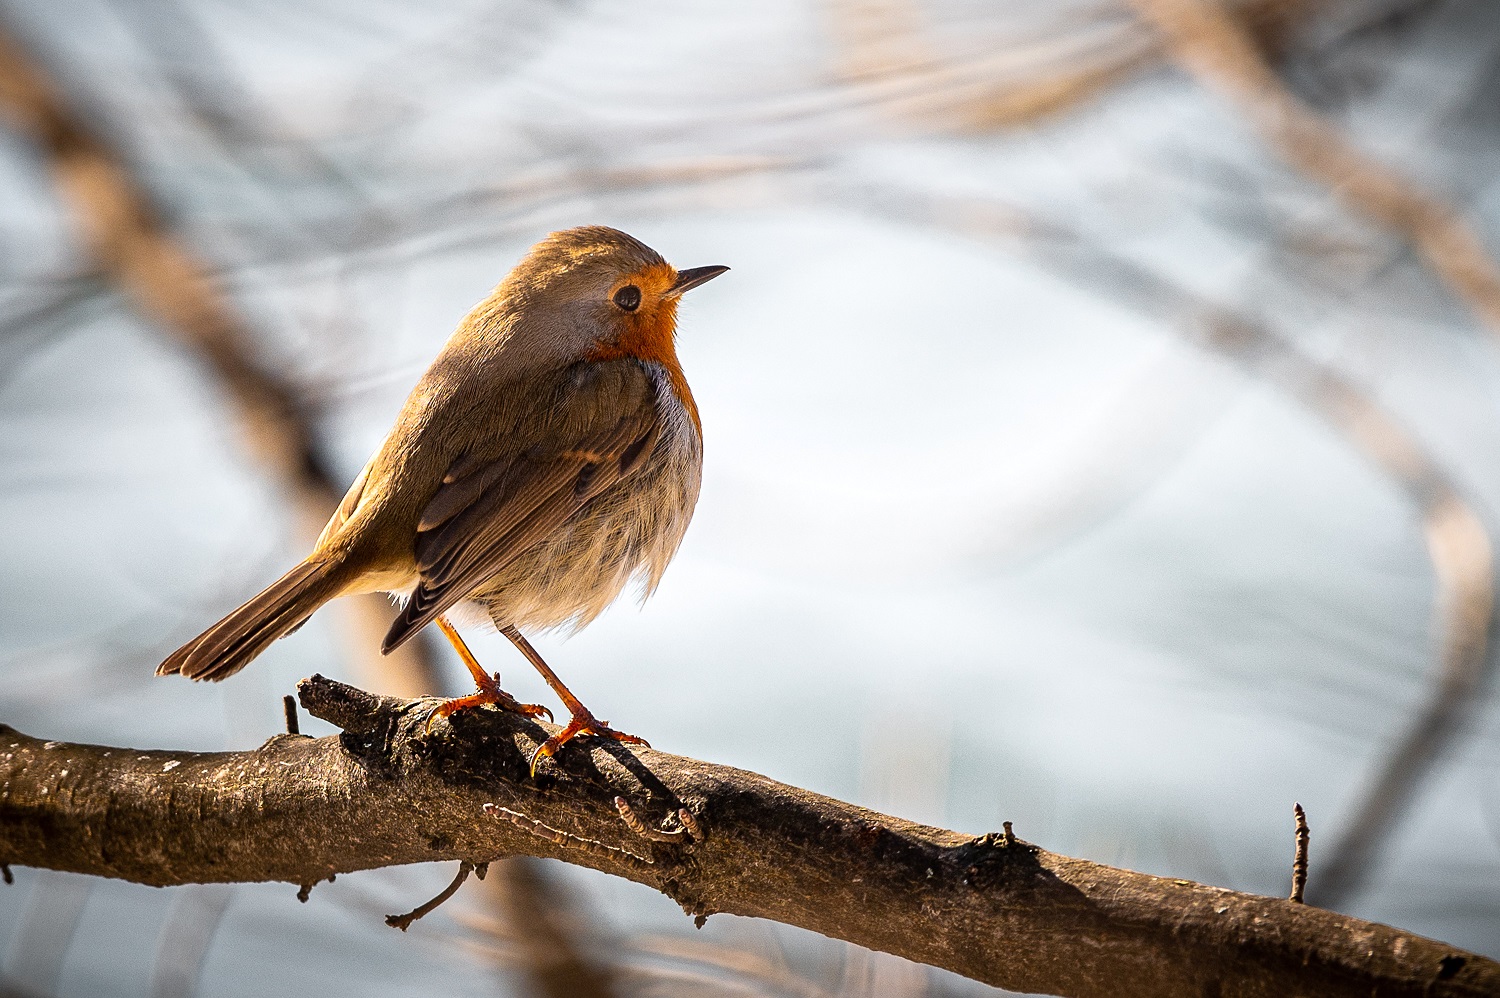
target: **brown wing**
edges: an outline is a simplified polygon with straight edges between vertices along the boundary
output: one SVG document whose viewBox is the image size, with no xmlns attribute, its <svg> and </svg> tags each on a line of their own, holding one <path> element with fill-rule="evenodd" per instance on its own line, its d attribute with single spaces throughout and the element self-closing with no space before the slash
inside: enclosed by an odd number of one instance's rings
<svg viewBox="0 0 1500 998">
<path fill-rule="evenodd" d="M 382 650 L 388 652 L 480 587 L 528 549 L 552 534 L 586 503 L 638 469 L 660 432 L 655 386 L 646 371 L 633 361 L 579 365 L 539 419 L 520 429 L 508 447 L 491 456 L 467 456 L 455 462 L 421 515 L 415 546 L 419 583 L 383 642 Z"/>
</svg>

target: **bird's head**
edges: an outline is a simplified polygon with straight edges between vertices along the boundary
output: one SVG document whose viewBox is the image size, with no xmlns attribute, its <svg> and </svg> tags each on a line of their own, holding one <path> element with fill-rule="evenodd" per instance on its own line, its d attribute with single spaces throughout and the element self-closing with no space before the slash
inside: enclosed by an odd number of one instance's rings
<svg viewBox="0 0 1500 998">
<path fill-rule="evenodd" d="M 624 232 L 600 225 L 557 231 L 535 245 L 473 316 L 504 338 L 506 352 L 524 351 L 533 362 L 550 363 L 635 357 L 676 368 L 674 342 L 677 307 L 681 295 L 729 269 L 720 265 L 678 271 L 648 246 Z"/>
</svg>

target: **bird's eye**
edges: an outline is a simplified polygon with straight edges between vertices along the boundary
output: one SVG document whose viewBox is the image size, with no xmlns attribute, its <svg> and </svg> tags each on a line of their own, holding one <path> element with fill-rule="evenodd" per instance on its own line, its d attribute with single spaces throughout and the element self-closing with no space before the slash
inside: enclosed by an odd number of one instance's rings
<svg viewBox="0 0 1500 998">
<path fill-rule="evenodd" d="M 633 311 L 640 305 L 642 298 L 641 290 L 636 285 L 627 285 L 617 290 L 613 297 L 614 304 L 627 311 Z"/>
</svg>

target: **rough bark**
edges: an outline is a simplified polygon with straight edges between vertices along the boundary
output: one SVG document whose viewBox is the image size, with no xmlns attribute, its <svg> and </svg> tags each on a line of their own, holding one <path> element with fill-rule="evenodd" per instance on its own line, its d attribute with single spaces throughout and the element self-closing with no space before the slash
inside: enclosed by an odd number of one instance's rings
<svg viewBox="0 0 1500 998">
<path fill-rule="evenodd" d="M 526 770 L 529 751 L 554 728 L 492 710 L 466 712 L 424 731 L 427 702 L 384 698 L 316 676 L 298 688 L 304 709 L 344 729 L 332 738 L 277 735 L 254 751 L 215 753 L 147 751 L 44 741 L 0 728 L 0 861 L 152 884 L 269 881 L 308 884 L 337 873 L 427 861 L 487 862 L 509 855 L 552 857 L 651 885 L 699 916 L 721 911 L 769 918 L 950 970 L 1007 989 L 1075 996 L 1492 996 L 1500 993 L 1500 963 L 1407 933 L 1309 906 L 1121 870 L 1054 854 L 1004 833 L 974 838 L 876 813 L 739 770 L 657 752 L 594 742 L 571 745 L 533 781 Z M 700 835 L 642 837 L 621 821 L 617 795 L 657 831 L 677 832 L 684 808 Z"/>
</svg>

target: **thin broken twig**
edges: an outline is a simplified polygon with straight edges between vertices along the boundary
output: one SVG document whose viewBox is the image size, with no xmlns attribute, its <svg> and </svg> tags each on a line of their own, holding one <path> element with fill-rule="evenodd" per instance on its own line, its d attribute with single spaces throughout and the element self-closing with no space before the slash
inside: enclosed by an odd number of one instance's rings
<svg viewBox="0 0 1500 998">
<path fill-rule="evenodd" d="M 1294 812 L 1296 827 L 1295 839 L 1296 843 L 1293 867 L 1292 887 L 1289 899 L 1292 903 L 1304 904 L 1304 891 L 1308 874 L 1308 855 L 1310 832 L 1303 807 L 1298 803 L 1294 803 Z"/>
<path fill-rule="evenodd" d="M 686 833 L 685 827 L 669 831 L 651 827 L 644 824 L 622 796 L 614 798 L 614 804 L 621 818 L 628 827 L 639 836 L 650 841 L 673 843 L 682 841 Z"/>
<path fill-rule="evenodd" d="M 433 898 L 404 915 L 390 915 L 386 917 L 386 924 L 405 932 L 413 922 L 420 919 L 434 910 L 454 895 L 475 869 L 475 864 L 467 860 L 463 860 L 456 875 L 447 887 Z"/>
<path fill-rule="evenodd" d="M 597 855 L 622 857 L 626 862 L 632 862 L 645 866 L 655 866 L 654 861 L 625 849 L 608 845 L 598 840 L 576 835 L 553 827 L 509 809 L 487 802 L 483 807 L 484 813 L 509 822 L 538 837 L 560 846 L 577 849 Z"/>
</svg>

